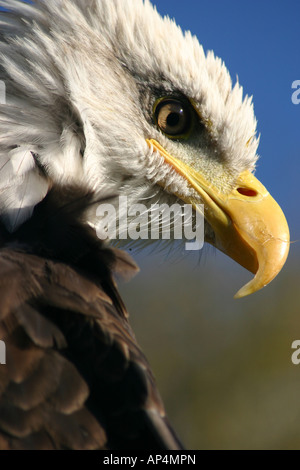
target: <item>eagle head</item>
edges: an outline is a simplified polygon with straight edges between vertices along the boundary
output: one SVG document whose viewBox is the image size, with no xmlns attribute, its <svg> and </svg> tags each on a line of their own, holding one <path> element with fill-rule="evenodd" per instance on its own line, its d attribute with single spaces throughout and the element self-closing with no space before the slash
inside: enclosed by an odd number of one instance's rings
<svg viewBox="0 0 300 470">
<path fill-rule="evenodd" d="M 85 0 L 65 0 L 37 1 L 30 4 L 21 1 L 5 0 L 0 3 L 15 15 L 1 14 L 0 50 L 1 54 L 0 79 L 6 84 L 6 103 L 0 106 L 0 212 L 7 229 L 13 232 L 30 217 L 35 206 L 45 197 L 52 186 L 78 185 L 94 195 L 94 205 L 89 203 L 84 222 L 97 227 L 97 200 L 107 198 L 116 207 L 117 225 L 121 230 L 118 198 L 126 195 L 129 207 L 142 202 L 148 211 L 156 203 L 193 205 L 192 225 L 198 212 L 205 216 L 204 232 L 205 239 L 256 275 L 237 295 L 241 297 L 260 289 L 275 277 L 285 262 L 289 247 L 289 230 L 282 211 L 263 185 L 254 176 L 258 143 L 255 118 L 251 98 L 244 96 L 240 83 L 233 84 L 224 63 L 211 52 L 205 54 L 197 39 L 188 32 L 184 33 L 172 20 L 160 16 L 148 0 L 92 0 L 87 7 Z"/>
</svg>

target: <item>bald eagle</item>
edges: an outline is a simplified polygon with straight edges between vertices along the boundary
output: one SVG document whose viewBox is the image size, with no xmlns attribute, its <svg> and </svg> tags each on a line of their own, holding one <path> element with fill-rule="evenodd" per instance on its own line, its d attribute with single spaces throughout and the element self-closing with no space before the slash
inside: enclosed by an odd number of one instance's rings
<svg viewBox="0 0 300 470">
<path fill-rule="evenodd" d="M 125 197 L 129 208 L 142 203 L 147 214 L 156 203 L 193 207 L 189 223 L 194 227 L 197 213 L 204 216 L 204 239 L 255 274 L 255 278 L 238 292 L 237 298 L 253 293 L 271 281 L 284 264 L 289 249 L 289 232 L 283 213 L 266 189 L 254 176 L 258 143 L 252 102 L 238 83 L 233 86 L 225 64 L 211 52 L 205 55 L 199 41 L 188 32 L 184 33 L 170 18 L 162 18 L 147 0 L 39 0 L 29 3 L 19 0 L 1 0 L 0 79 L 6 94 L 0 106 L 0 335 L 6 347 L 6 365 L 0 365 L 0 449 L 180 449 L 182 445 L 169 423 L 149 365 L 137 343 L 128 321 L 128 314 L 116 287 L 115 275 L 129 277 L 138 271 L 134 261 L 121 249 L 131 242 L 123 236 L 119 198 Z M 106 217 L 106 232 L 113 223 L 120 236 L 113 242 L 98 235 L 99 207 L 107 203 L 115 209 L 113 217 Z M 170 238 L 174 240 L 174 227 L 180 215 L 170 223 Z M 136 243 L 150 244 L 151 238 Z"/>
</svg>

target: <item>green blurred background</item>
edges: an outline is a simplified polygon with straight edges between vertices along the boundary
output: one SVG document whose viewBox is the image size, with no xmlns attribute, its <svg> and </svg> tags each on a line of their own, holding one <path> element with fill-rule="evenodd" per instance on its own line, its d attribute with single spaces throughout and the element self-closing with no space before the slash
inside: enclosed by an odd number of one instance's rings
<svg viewBox="0 0 300 470">
<path fill-rule="evenodd" d="M 204 250 L 201 261 L 188 257 L 179 262 L 165 259 L 161 256 L 135 257 L 141 268 L 140 274 L 126 285 L 121 285 L 121 291 L 131 314 L 131 322 L 139 341 L 151 364 L 170 419 L 187 448 L 194 449 L 300 449 L 300 365 L 296 366 L 291 361 L 291 344 L 296 339 L 300 339 L 300 321 L 299 314 L 300 296 L 299 279 L 300 271 L 299 264 L 300 252 L 293 246 L 287 263 L 280 275 L 266 288 L 245 299 L 234 300 L 233 295 L 251 276 L 242 268 L 212 249 Z"/>
</svg>

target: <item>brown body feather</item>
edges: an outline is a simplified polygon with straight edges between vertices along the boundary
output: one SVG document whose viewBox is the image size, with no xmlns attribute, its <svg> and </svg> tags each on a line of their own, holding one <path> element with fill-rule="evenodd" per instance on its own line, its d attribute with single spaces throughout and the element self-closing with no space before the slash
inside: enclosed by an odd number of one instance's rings
<svg viewBox="0 0 300 470">
<path fill-rule="evenodd" d="M 3 228 L 1 233 L 2 245 L 0 252 L 0 336 L 6 342 L 8 364 L 0 366 L 0 449 L 120 449 L 124 448 L 165 449 L 180 449 L 180 444 L 170 427 L 148 363 L 138 345 L 128 322 L 128 315 L 116 287 L 113 277 L 114 272 L 127 275 L 136 271 L 137 267 L 125 252 L 105 247 L 96 237 L 92 229 L 83 226 L 80 221 L 83 209 L 92 197 L 75 188 L 64 190 L 52 190 L 44 201 L 36 208 L 32 218 L 13 235 L 9 235 Z M 78 202 L 69 203 L 70 197 Z"/>
</svg>

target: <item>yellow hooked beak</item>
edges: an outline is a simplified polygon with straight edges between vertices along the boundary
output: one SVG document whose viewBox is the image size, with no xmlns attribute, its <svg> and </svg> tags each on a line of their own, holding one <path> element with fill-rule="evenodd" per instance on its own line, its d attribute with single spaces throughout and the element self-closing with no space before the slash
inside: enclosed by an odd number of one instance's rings
<svg viewBox="0 0 300 470">
<path fill-rule="evenodd" d="M 263 185 L 248 171 L 241 173 L 238 178 L 234 189 L 228 194 L 223 194 L 204 179 L 202 175 L 181 161 L 167 153 L 155 139 L 151 139 L 146 142 L 161 154 L 165 161 L 184 177 L 200 196 L 205 206 L 205 217 L 214 231 L 215 235 L 214 245 L 241 265 L 255 274 L 254 278 L 238 291 L 234 298 L 240 298 L 255 292 L 271 282 L 280 271 L 286 260 L 289 249 L 289 229 L 282 210 Z M 197 211 L 197 202 L 193 197 L 179 196 L 185 202 L 192 204 Z"/>
</svg>

